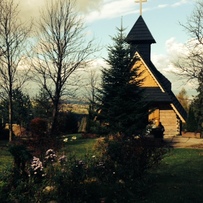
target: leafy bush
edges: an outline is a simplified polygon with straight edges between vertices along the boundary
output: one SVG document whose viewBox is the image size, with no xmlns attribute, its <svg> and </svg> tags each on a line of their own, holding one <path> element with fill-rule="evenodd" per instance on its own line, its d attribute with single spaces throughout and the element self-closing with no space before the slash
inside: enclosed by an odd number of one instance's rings
<svg viewBox="0 0 203 203">
<path fill-rule="evenodd" d="M 3 183 L 0 188 L 0 190 L 5 192 L 0 195 L 0 201 L 4 198 L 4 202 L 45 202 L 53 201 L 54 200 L 58 202 L 64 202 L 64 200 L 71 203 L 74 202 L 84 202 L 93 203 L 97 202 L 101 197 L 100 184 L 97 180 L 95 170 L 94 170 L 97 166 L 97 162 L 95 158 L 87 156 L 84 157 L 84 160 L 79 160 L 75 158 L 77 157 L 71 155 L 67 157 L 63 155 L 56 159 L 57 156 L 49 152 L 54 152 L 51 149 L 47 151 L 45 158 L 46 164 L 43 166 L 44 161 L 40 161 L 37 157 L 33 157 L 33 160 L 29 163 L 31 163 L 29 172 L 29 176 L 25 177 L 21 176 L 16 176 L 14 170 L 10 170 L 8 174 L 4 178 Z"/>
<path fill-rule="evenodd" d="M 9 151 L 13 157 L 14 163 L 14 168 L 19 175 L 25 174 L 25 175 L 27 174 L 26 170 L 26 166 L 27 162 L 31 160 L 32 159 L 32 155 L 27 149 L 24 145 L 20 144 L 14 144 L 9 147 Z"/>
<path fill-rule="evenodd" d="M 163 143 L 155 139 L 147 138 L 136 138 L 138 139 L 116 140 L 117 141 L 113 140 L 108 141 L 108 147 L 105 155 L 108 157 L 108 161 L 112 161 L 120 171 L 119 178 L 126 180 L 130 180 L 134 179 L 134 180 L 143 176 L 147 170 L 153 167 L 158 165 L 162 159 L 164 154 L 166 153 L 165 148 L 163 148 Z"/>
<path fill-rule="evenodd" d="M 5 129 L 1 127 L 0 130 L 0 140 L 9 140 L 9 130 L 7 129 Z"/>
<path fill-rule="evenodd" d="M 44 119 L 40 118 L 36 118 L 32 120 L 30 124 L 31 138 L 28 138 L 23 142 L 29 149 L 33 151 L 33 155 L 38 157 L 43 158 L 44 153 L 50 148 L 58 149 L 61 145 L 60 140 L 55 136 L 50 136 L 50 134 L 48 132 L 48 122 Z"/>
<path fill-rule="evenodd" d="M 70 112 L 61 112 L 59 113 L 58 122 L 59 131 L 63 133 L 76 133 L 78 130 L 78 119 L 79 115 L 75 113 L 68 111 Z"/>
<path fill-rule="evenodd" d="M 166 151 L 163 144 L 154 139 L 145 138 L 131 139 L 124 139 L 120 137 L 113 137 L 109 138 L 100 138 L 95 146 L 95 150 L 97 150 L 96 156 L 84 155 L 83 159 L 77 159 L 77 157 L 69 153 L 69 156 L 56 154 L 54 150 L 52 149 L 47 150 L 42 161 L 35 156 L 31 162 L 28 172 L 29 176 L 16 176 L 15 170 L 11 170 L 4 178 L 3 183 L 0 187 L 0 192 L 4 192 L 0 196 L 0 200 L 4 198 L 5 202 L 47 202 L 51 201 L 73 203 L 71 202 L 81 203 L 85 202 L 92 203 L 98 202 L 105 198 L 105 203 L 118 202 L 135 202 L 136 197 L 139 195 L 139 191 L 143 189 L 143 177 L 146 172 L 153 167 L 158 165 Z"/>
<path fill-rule="evenodd" d="M 135 194 L 136 188 L 140 190 L 139 186 L 144 176 L 151 168 L 155 167 L 159 164 L 167 150 L 166 146 L 159 140 L 151 138 L 145 138 L 141 137 L 129 139 L 124 139 L 121 137 L 112 136 L 112 137 L 99 140 L 95 147 L 102 152 L 103 166 L 97 174 L 101 174 L 100 178 L 101 182 L 105 183 L 108 185 L 113 185 L 114 191 L 112 191 L 112 199 L 118 198 L 120 200 L 117 202 L 123 201 L 127 201 L 129 194 L 126 193 L 126 197 L 122 191 L 121 195 L 121 190 L 130 192 L 131 194 Z"/>
<path fill-rule="evenodd" d="M 89 133 L 82 133 L 82 137 L 83 139 L 90 138 L 97 138 L 99 136 L 97 134 Z"/>
<path fill-rule="evenodd" d="M 32 136 L 36 137 L 45 135 L 47 131 L 47 128 L 48 124 L 46 120 L 41 118 L 33 118 L 35 119 L 31 120 L 30 125 L 30 129 Z"/>
</svg>

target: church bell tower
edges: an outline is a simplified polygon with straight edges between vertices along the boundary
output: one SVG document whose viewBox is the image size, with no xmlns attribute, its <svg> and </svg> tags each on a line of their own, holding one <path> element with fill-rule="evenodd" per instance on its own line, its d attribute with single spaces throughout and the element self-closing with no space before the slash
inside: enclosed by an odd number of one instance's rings
<svg viewBox="0 0 203 203">
<path fill-rule="evenodd" d="M 140 3 L 140 15 L 139 17 L 130 31 L 126 38 L 126 42 L 131 45 L 131 53 L 132 57 L 133 57 L 136 51 L 141 55 L 146 62 L 150 62 L 151 60 L 151 44 L 156 42 L 153 37 L 148 28 L 142 16 L 142 3 L 147 1 L 145 0 L 137 0 L 139 1 L 135 1 Z"/>
</svg>

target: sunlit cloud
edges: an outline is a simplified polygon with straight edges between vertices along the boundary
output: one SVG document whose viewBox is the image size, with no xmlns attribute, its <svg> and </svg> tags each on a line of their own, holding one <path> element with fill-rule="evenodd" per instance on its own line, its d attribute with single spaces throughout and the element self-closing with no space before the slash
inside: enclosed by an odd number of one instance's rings
<svg viewBox="0 0 203 203">
<path fill-rule="evenodd" d="M 190 96 L 192 95 L 196 95 L 196 90 L 197 84 L 193 81 L 188 81 L 187 78 L 183 78 L 181 75 L 181 71 L 174 65 L 174 62 L 179 59 L 178 58 L 184 54 L 187 54 L 188 51 L 185 45 L 185 44 L 179 42 L 173 37 L 172 37 L 165 42 L 166 54 L 152 54 L 152 61 L 158 70 L 167 78 L 172 82 L 172 87 L 174 92 L 177 93 L 184 87 L 187 91 Z"/>
<path fill-rule="evenodd" d="M 157 6 L 159 7 L 157 8 L 164 8 L 170 6 L 167 4 L 162 4 Z"/>
<path fill-rule="evenodd" d="M 32 19 L 36 19 L 35 20 L 39 17 L 41 8 L 42 9 L 45 8 L 46 3 L 50 1 L 48 0 L 15 0 L 13 1 L 17 4 L 19 4 L 21 18 L 28 21 Z M 102 3 L 105 0 L 76 0 L 76 5 L 80 12 L 87 13 L 94 10 L 98 10 L 101 7 Z M 58 0 L 54 0 L 52 1 L 56 1 Z"/>
<path fill-rule="evenodd" d="M 190 0 L 181 0 L 177 2 L 173 4 L 172 3 L 172 7 L 176 7 L 180 6 L 184 4 L 186 4 L 192 1 Z"/>
<path fill-rule="evenodd" d="M 109 19 L 114 18 L 120 16 L 124 16 L 131 13 L 135 12 L 135 8 L 134 10 L 135 5 L 133 1 L 131 0 L 120 0 L 118 1 L 106 1 L 102 4 L 100 9 L 98 10 L 92 11 L 87 17 L 86 15 L 86 19 L 89 23 L 90 22 L 103 19 Z"/>
<path fill-rule="evenodd" d="M 110 19 L 122 16 L 128 15 L 134 13 L 139 13 L 139 8 L 138 4 L 137 7 L 135 3 L 133 0 L 120 0 L 114 1 L 110 0 L 106 0 L 99 4 L 101 6 L 96 10 L 94 10 L 91 12 L 86 16 L 86 20 L 89 22 L 91 22 L 103 19 Z M 163 9 L 169 7 L 176 7 L 180 6 L 184 4 L 191 3 L 189 0 L 179 0 L 178 2 L 174 3 L 170 2 L 166 4 L 160 4 L 156 6 L 158 7 L 154 7 L 152 2 L 148 2 L 150 3 L 148 5 L 147 3 L 143 9 L 143 13 L 144 12 L 157 9 Z"/>
<path fill-rule="evenodd" d="M 77 7 L 81 13 L 83 15 L 84 15 L 87 22 L 91 22 L 103 19 L 110 19 L 135 13 L 139 13 L 139 5 L 137 2 L 136 4 L 134 0 L 77 0 L 76 3 L 77 3 Z M 39 16 L 40 12 L 39 13 L 40 9 L 44 8 L 46 4 L 47 0 L 14 0 L 17 4 L 19 1 L 19 7 L 21 11 L 21 18 L 28 21 L 32 19 L 36 20 Z M 189 0 L 180 0 L 175 3 L 166 2 L 168 3 L 166 4 L 160 4 L 156 7 L 152 6 L 154 5 L 152 1 L 146 2 L 143 7 L 143 12 L 144 12 L 156 9 L 163 9 L 167 7 L 176 7 L 180 6 L 184 4 L 191 3 Z"/>
<path fill-rule="evenodd" d="M 80 11 L 84 12 L 88 12 L 94 10 L 96 10 L 103 4 L 101 3 L 105 1 L 103 0 L 77 0 L 77 5 Z"/>
<path fill-rule="evenodd" d="M 184 44 L 179 42 L 173 37 L 169 39 L 165 42 L 166 54 L 164 55 L 165 54 L 152 55 L 152 61 L 156 64 L 157 68 L 161 70 L 165 73 L 169 73 L 173 72 L 175 73 L 179 73 L 179 71 L 173 64 L 173 62 L 177 60 L 179 56 L 183 54 L 184 53 L 186 53 L 186 49 Z"/>
</svg>

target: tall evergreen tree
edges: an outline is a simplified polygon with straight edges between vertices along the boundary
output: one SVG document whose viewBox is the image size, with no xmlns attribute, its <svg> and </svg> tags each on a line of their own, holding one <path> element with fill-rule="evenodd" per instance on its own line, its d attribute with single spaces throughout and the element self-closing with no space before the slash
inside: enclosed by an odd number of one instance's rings
<svg viewBox="0 0 203 203">
<path fill-rule="evenodd" d="M 30 100 L 29 95 L 24 94 L 22 90 L 17 88 L 18 89 L 13 89 L 12 93 L 13 109 L 14 107 L 13 114 L 13 123 L 18 124 L 19 124 L 24 127 L 28 127 L 27 126 L 32 118 L 32 105 Z M 0 103 L 0 110 L 2 121 L 3 124 L 8 123 L 9 119 L 9 111 L 7 107 L 9 102 L 9 98 L 7 97 L 3 99 L 2 99 Z"/>
<path fill-rule="evenodd" d="M 195 132 L 198 131 L 198 122 L 197 118 L 198 119 L 196 115 L 195 114 L 196 108 L 195 104 L 196 106 L 196 100 L 194 100 L 191 104 L 188 111 L 187 126 L 187 131 Z"/>
<path fill-rule="evenodd" d="M 99 99 L 101 104 L 100 109 L 100 117 L 102 121 L 107 125 L 111 133 L 120 133 L 126 136 L 130 136 L 138 130 L 140 130 L 144 128 L 146 124 L 148 111 L 146 107 L 146 103 L 143 99 L 143 91 L 140 87 L 142 80 L 140 79 L 141 73 L 138 73 L 137 68 L 132 70 L 132 59 L 130 55 L 130 49 L 129 45 L 125 41 L 125 36 L 123 27 L 121 25 L 121 28 L 117 28 L 118 32 L 112 39 L 113 41 L 113 45 L 108 47 L 108 59 L 105 59 L 109 66 L 109 68 L 105 68 L 102 72 L 102 82 Z M 136 58 L 133 60 L 137 60 Z"/>
<path fill-rule="evenodd" d="M 46 119 L 50 119 L 52 115 L 53 107 L 53 106 L 50 100 L 50 97 L 46 91 L 42 88 L 41 88 L 39 92 L 34 99 L 34 105 L 33 109 L 34 117 L 38 117 Z"/>
<path fill-rule="evenodd" d="M 193 107 L 197 123 L 198 123 L 198 130 L 201 134 L 201 137 L 203 137 L 203 70 L 201 70 L 199 74 L 199 76 L 198 81 L 199 85 L 197 89 L 197 91 L 198 93 L 193 102 Z"/>
</svg>

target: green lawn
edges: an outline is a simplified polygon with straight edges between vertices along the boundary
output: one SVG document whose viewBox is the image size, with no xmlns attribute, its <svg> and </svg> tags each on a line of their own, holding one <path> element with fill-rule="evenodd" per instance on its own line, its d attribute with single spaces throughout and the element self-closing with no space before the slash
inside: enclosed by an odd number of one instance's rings
<svg viewBox="0 0 203 203">
<path fill-rule="evenodd" d="M 93 149 L 96 141 L 96 139 L 81 139 L 81 137 L 80 136 L 76 136 L 77 138 L 76 140 L 72 140 L 71 137 L 73 136 L 69 136 L 68 138 L 68 142 L 66 143 L 64 143 L 62 150 L 65 154 L 70 153 L 75 154 L 77 158 L 81 158 L 85 156 L 84 155 L 88 154 L 90 155 L 94 155 Z"/>
<path fill-rule="evenodd" d="M 0 141 L 0 173 L 6 168 L 11 165 L 12 161 L 12 158 L 10 152 L 8 152 L 8 148 L 7 145 L 8 143 L 4 141 Z"/>
<path fill-rule="evenodd" d="M 198 203 L 203 202 L 203 150 L 197 149 L 174 149 L 165 157 L 162 163 L 158 169 L 152 171 L 150 175 L 150 179 L 152 184 L 150 189 L 147 195 L 142 197 L 145 199 L 141 202 L 160 203 L 193 203 L 193 202 Z"/>
<path fill-rule="evenodd" d="M 141 200 L 135 202 L 142 203 L 194 203 L 203 202 L 203 150 L 199 149 L 172 149 L 165 157 L 159 167 L 153 170 L 149 174 L 149 182 L 143 192 L 141 196 Z M 92 149 L 96 140 L 94 139 L 79 139 L 79 136 L 75 141 L 70 139 L 64 144 L 63 153 L 74 153 L 78 158 L 82 158 L 86 154 L 93 154 Z M 12 163 L 12 159 L 7 149 L 5 142 L 0 142 L 0 173 L 8 165 Z"/>
</svg>

